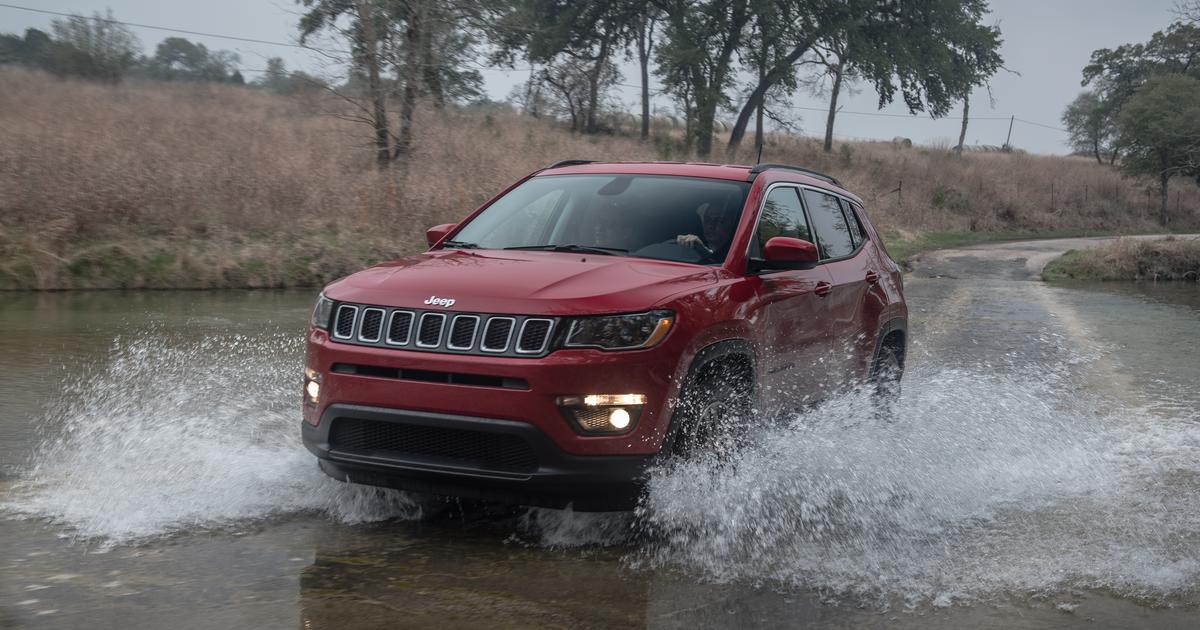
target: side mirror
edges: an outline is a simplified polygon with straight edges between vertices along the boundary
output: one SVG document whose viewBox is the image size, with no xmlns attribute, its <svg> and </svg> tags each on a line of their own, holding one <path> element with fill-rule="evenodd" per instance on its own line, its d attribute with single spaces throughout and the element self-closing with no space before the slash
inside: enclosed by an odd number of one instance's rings
<svg viewBox="0 0 1200 630">
<path fill-rule="evenodd" d="M 457 224 L 451 224 L 441 224 L 427 229 L 426 234 L 426 238 L 429 245 L 431 248 L 433 246 L 445 237 L 449 232 L 455 228 Z"/>
<path fill-rule="evenodd" d="M 763 259 L 759 265 L 760 269 L 805 269 L 812 268 L 820 260 L 817 248 L 813 243 L 800 239 L 788 237 L 774 237 L 769 239 L 763 247 Z"/>
</svg>

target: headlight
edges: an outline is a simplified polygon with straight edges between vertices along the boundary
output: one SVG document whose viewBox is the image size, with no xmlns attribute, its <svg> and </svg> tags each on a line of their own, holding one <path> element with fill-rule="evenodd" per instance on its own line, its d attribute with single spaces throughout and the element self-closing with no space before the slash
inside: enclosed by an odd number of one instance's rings
<svg viewBox="0 0 1200 630">
<path fill-rule="evenodd" d="M 334 302 L 321 294 L 318 299 L 311 317 L 311 322 L 312 326 L 328 331 L 333 310 Z"/>
<path fill-rule="evenodd" d="M 572 321 L 564 346 L 569 347 L 592 347 L 608 350 L 624 350 L 650 347 L 660 342 L 667 334 L 673 324 L 674 312 L 665 310 L 637 314 L 582 318 Z"/>
</svg>

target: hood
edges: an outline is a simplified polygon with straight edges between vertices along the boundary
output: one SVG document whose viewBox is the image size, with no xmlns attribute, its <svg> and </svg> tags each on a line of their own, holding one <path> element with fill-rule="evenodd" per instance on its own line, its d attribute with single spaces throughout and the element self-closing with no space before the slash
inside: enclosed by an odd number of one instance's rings
<svg viewBox="0 0 1200 630">
<path fill-rule="evenodd" d="M 452 312 L 564 315 L 645 311 L 673 295 L 715 284 L 716 270 L 688 264 L 626 257 L 554 252 L 477 250 L 438 250 L 387 262 L 351 275 L 326 286 L 325 294 L 333 300 L 420 309 L 443 308 Z M 432 305 L 425 302 L 438 298 L 440 303 Z M 451 306 L 443 307 L 447 300 L 454 300 Z"/>
</svg>

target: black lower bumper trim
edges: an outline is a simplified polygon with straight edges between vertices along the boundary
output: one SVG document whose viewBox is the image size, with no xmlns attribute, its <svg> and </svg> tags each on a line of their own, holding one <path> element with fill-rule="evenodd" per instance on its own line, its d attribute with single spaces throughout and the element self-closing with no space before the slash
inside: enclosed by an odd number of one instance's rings
<svg viewBox="0 0 1200 630">
<path fill-rule="evenodd" d="M 327 408 L 317 428 L 303 422 L 303 439 L 306 447 L 320 459 L 320 467 L 329 476 L 344 481 L 448 496 L 499 501 L 524 505 L 560 508 L 568 506 L 581 511 L 627 510 L 635 507 L 644 486 L 645 473 L 654 456 L 577 456 L 564 453 L 543 432 L 531 425 L 519 422 L 352 405 L 335 404 Z M 395 452 L 348 451 L 329 441 L 332 432 L 336 432 L 338 421 L 395 423 L 403 426 L 441 429 L 451 433 L 492 434 L 497 441 L 520 441 L 528 445 L 536 458 L 536 468 L 518 471 L 508 467 L 488 468 L 490 460 L 484 459 L 474 463 L 413 453 L 400 455 Z"/>
</svg>

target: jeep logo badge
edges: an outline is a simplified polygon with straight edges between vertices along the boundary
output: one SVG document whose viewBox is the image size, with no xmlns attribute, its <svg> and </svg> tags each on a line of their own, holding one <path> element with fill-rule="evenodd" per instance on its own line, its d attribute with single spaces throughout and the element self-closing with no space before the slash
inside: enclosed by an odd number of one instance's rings
<svg viewBox="0 0 1200 630">
<path fill-rule="evenodd" d="M 451 307 L 455 304 L 456 300 L 452 298 L 440 298 L 435 295 L 425 300 L 424 304 L 428 305 L 439 306 L 447 308 Z"/>
</svg>

